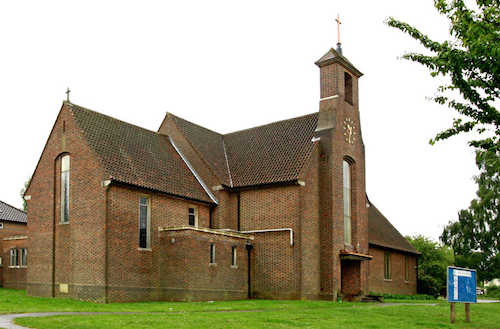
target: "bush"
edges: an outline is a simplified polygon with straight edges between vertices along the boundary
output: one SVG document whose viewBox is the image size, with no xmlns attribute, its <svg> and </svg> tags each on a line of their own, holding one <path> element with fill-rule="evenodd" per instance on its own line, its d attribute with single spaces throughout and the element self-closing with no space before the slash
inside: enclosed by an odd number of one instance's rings
<svg viewBox="0 0 500 329">
<path fill-rule="evenodd" d="M 436 297 L 429 295 L 422 294 L 414 295 L 404 295 L 386 294 L 382 294 L 380 295 L 384 297 L 384 299 L 391 299 L 410 300 L 434 300 L 437 298 Z"/>
<path fill-rule="evenodd" d="M 500 286 L 492 285 L 493 286 L 486 287 L 486 296 L 489 297 L 500 297 Z"/>
<path fill-rule="evenodd" d="M 429 275 L 425 275 L 418 276 L 417 289 L 418 293 L 421 294 L 433 296 L 436 299 L 439 295 L 441 290 L 441 285 L 439 281 L 435 278 Z"/>
</svg>

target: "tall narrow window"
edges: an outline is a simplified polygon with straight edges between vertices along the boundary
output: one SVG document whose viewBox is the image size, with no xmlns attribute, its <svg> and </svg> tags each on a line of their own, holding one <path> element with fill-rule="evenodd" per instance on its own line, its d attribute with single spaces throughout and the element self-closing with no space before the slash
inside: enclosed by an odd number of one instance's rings
<svg viewBox="0 0 500 329">
<path fill-rule="evenodd" d="M 21 252 L 20 257 L 20 266 L 22 267 L 26 267 L 27 265 L 27 249 L 25 248 L 21 248 L 20 251 Z"/>
<path fill-rule="evenodd" d="M 351 222 L 351 210 L 352 206 L 351 197 L 351 166 L 348 162 L 344 160 L 343 163 L 343 189 L 344 223 L 344 244 L 348 245 L 352 245 Z"/>
<path fill-rule="evenodd" d="M 392 278 L 391 271 L 391 253 L 387 251 L 385 252 L 384 253 L 384 279 L 389 280 Z"/>
<path fill-rule="evenodd" d="M 210 263 L 211 265 L 215 265 L 216 260 L 215 255 L 215 245 L 216 244 L 212 243 L 210 245 Z"/>
<path fill-rule="evenodd" d="M 19 250 L 17 249 L 10 249 L 10 266 L 13 267 L 19 266 L 19 259 L 18 254 Z"/>
<path fill-rule="evenodd" d="M 146 196 L 140 196 L 139 199 L 139 248 L 150 248 L 150 198 Z"/>
<path fill-rule="evenodd" d="M 353 94 L 352 81 L 352 77 L 349 73 L 345 72 L 344 82 L 345 84 L 345 100 L 351 104 L 353 104 Z"/>
<path fill-rule="evenodd" d="M 69 223 L 69 198 L 70 176 L 70 155 L 64 155 L 61 160 L 61 223 Z"/>
<path fill-rule="evenodd" d="M 189 206 L 188 219 L 189 217 L 189 225 L 197 227 L 198 225 L 198 210 L 197 206 Z"/>
<path fill-rule="evenodd" d="M 409 282 L 409 256 L 407 255 L 405 255 L 405 281 L 408 282 Z"/>
<path fill-rule="evenodd" d="M 231 266 L 233 267 L 237 267 L 237 248 L 238 247 L 234 246 L 232 248 L 232 259 Z"/>
</svg>

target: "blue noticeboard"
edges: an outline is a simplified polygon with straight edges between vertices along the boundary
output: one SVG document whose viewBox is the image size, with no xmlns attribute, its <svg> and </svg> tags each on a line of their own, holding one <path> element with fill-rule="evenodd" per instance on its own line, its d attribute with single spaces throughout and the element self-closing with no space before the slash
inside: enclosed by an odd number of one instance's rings
<svg viewBox="0 0 500 329">
<path fill-rule="evenodd" d="M 448 302 L 471 303 L 477 303 L 476 288 L 476 270 L 460 268 L 456 267 L 448 266 L 447 269 L 447 298 Z"/>
</svg>

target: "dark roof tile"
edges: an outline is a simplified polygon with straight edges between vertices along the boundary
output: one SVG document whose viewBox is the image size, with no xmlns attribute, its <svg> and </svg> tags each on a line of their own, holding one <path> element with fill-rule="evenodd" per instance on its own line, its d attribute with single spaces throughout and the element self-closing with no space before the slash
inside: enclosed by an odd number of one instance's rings
<svg viewBox="0 0 500 329">
<path fill-rule="evenodd" d="M 368 209 L 369 231 L 369 243 L 373 245 L 394 249 L 414 254 L 420 254 L 397 230 L 385 217 L 372 203 Z"/>
<path fill-rule="evenodd" d="M 14 207 L 8 204 L 1 201 L 0 202 L 0 221 L 10 221 L 14 222 L 27 223 L 27 213 Z"/>
<path fill-rule="evenodd" d="M 145 129 L 70 103 L 65 103 L 73 115 L 79 127 L 107 173 L 112 180 L 177 196 L 205 202 L 213 203 L 213 201 L 203 188 L 181 157 L 170 142 L 168 136 Z"/>
</svg>

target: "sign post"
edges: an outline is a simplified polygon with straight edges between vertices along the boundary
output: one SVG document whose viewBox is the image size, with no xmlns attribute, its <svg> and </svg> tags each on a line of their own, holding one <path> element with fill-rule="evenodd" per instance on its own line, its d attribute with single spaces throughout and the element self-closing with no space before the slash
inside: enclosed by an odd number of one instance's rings
<svg viewBox="0 0 500 329">
<path fill-rule="evenodd" d="M 476 270 L 460 268 L 451 266 L 447 266 L 447 299 L 451 304 L 450 313 L 451 311 L 450 319 L 453 324 L 455 321 L 455 303 L 465 303 L 465 308 L 466 322 L 470 322 L 470 303 L 477 303 L 476 288 Z"/>
</svg>

